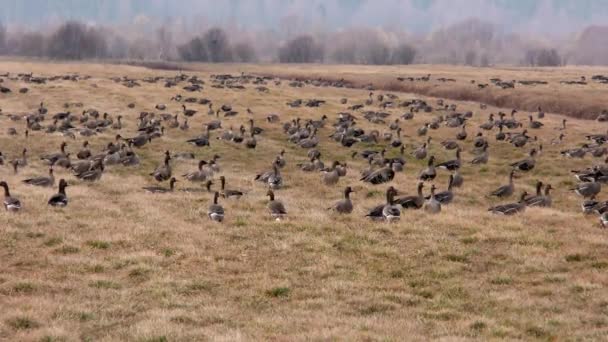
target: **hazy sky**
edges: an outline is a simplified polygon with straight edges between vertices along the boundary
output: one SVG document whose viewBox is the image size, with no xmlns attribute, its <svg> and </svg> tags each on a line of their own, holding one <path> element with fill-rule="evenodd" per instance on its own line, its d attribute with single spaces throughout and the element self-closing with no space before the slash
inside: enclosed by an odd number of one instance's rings
<svg viewBox="0 0 608 342">
<path fill-rule="evenodd" d="M 454 22 L 473 17 L 495 22 L 507 31 L 525 31 L 560 34 L 576 31 L 589 24 L 608 24 L 608 0 L 0 0 L 0 20 L 9 24 L 33 25 L 51 23 L 67 19 L 77 19 L 89 22 L 104 23 L 130 23 L 143 16 L 159 20 L 171 20 L 182 19 L 187 23 L 205 22 L 210 25 L 230 24 L 255 29 L 280 29 L 282 23 L 296 21 L 302 29 L 318 28 L 337 29 L 353 26 L 373 26 L 397 28 L 420 33 L 428 32 Z"/>
</svg>

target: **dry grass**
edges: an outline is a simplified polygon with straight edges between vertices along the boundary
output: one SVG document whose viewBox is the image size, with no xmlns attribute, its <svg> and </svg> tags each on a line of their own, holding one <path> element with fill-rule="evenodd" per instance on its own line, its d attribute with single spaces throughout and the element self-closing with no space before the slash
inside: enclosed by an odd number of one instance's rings
<svg viewBox="0 0 608 342">
<path fill-rule="evenodd" d="M 606 339 L 608 332 L 608 274 L 608 239 L 593 217 L 582 217 L 578 199 L 566 190 L 575 182 L 567 170 L 592 164 L 592 160 L 563 160 L 548 142 L 557 135 L 562 116 L 552 115 L 545 119 L 546 129 L 536 132 L 546 148 L 535 171 L 516 180 L 518 189 L 531 190 L 536 179 L 551 182 L 556 189 L 553 209 L 531 209 L 517 217 L 505 218 L 488 215 L 486 208 L 497 201 L 486 198 L 485 193 L 506 181 L 507 163 L 525 155 L 506 145 L 491 143 L 491 163 L 481 168 L 465 167 L 465 187 L 457 192 L 456 201 L 432 218 L 421 212 L 406 212 L 399 224 L 374 224 L 363 218 L 366 209 L 383 201 L 384 186 L 367 186 L 356 179 L 365 162 L 352 159 L 327 138 L 330 128 L 321 131 L 325 162 L 335 159 L 349 162 L 350 173 L 334 187 L 321 186 L 319 175 L 299 173 L 294 164 L 304 160 L 306 152 L 287 143 L 279 128 L 262 120 L 269 113 L 279 113 L 284 121 L 296 116 L 317 119 L 326 112 L 330 117 L 343 109 L 338 100 L 346 95 L 353 103 L 365 101 L 366 90 L 305 87 L 297 90 L 284 84 L 263 95 L 250 88 L 239 92 L 208 87 L 198 96 L 213 99 L 215 103 L 231 103 L 241 114 L 224 122 L 236 127 L 246 120 L 245 107 L 253 108 L 258 125 L 266 129 L 255 152 L 217 141 L 208 149 L 191 148 L 183 142 L 201 131 L 202 123 L 210 120 L 204 106 L 191 106 L 202 111 L 192 119 L 190 133 L 170 129 L 165 137 L 138 151 L 144 163 L 137 169 L 111 168 L 98 184 L 83 184 L 61 170 L 58 176 L 69 178 L 70 207 L 55 211 L 44 204 L 55 190 L 31 188 L 19 183 L 26 176 L 44 174 L 46 168 L 35 160 L 16 177 L 8 168 L 0 168 L 0 178 L 7 179 L 26 207 L 16 216 L 0 211 L 0 340 L 307 340 L 546 339 Z M 156 103 L 167 103 L 172 113 L 181 109 L 168 99 L 181 91 L 143 83 L 142 87 L 129 89 L 107 80 L 111 75 L 138 77 L 173 73 L 126 66 L 86 64 L 49 64 L 7 61 L 0 63 L 0 71 L 52 74 L 76 72 L 94 77 L 82 82 L 63 81 L 43 86 L 30 85 L 30 94 L 0 95 L 3 113 L 31 113 L 42 99 L 56 113 L 65 101 L 81 101 L 88 107 L 126 116 L 123 136 L 133 136 L 139 110 L 153 111 Z M 211 195 L 178 193 L 159 196 L 144 194 L 140 187 L 153 183 L 147 175 L 160 160 L 166 148 L 175 151 L 192 151 L 205 160 L 219 152 L 221 169 L 231 185 L 249 191 L 241 201 L 222 201 L 228 215 L 224 224 L 212 224 L 205 216 Z M 289 220 L 277 223 L 266 215 L 265 189 L 253 182 L 253 175 L 268 168 L 269 161 L 284 147 L 289 164 L 284 171 L 286 188 L 276 194 L 289 210 Z M 7 126 L 24 127 L 1 116 L 0 147 L 5 155 L 14 156 L 26 145 L 35 156 L 58 147 L 63 137 L 35 132 L 28 140 L 5 136 Z M 341 218 L 325 210 L 348 184 L 355 186 L 355 213 Z M 578 144 L 586 132 L 604 132 L 606 128 L 590 121 L 571 120 L 566 145 Z M 410 160 L 405 172 L 396 176 L 394 183 L 401 192 L 413 193 L 421 162 Z M 276 73 L 275 66 L 197 66 L 206 80 L 210 73 L 250 71 Z M 287 99 L 316 97 L 329 101 L 321 110 L 285 107 Z M 416 128 L 437 113 L 421 114 L 404 125 L 405 134 L 414 137 Z M 461 108 L 475 111 L 474 127 L 497 108 L 480 111 L 476 103 L 460 103 Z M 90 139 L 95 151 L 112 139 L 113 132 Z M 436 141 L 455 135 L 456 130 L 445 128 L 430 132 Z M 195 162 L 177 162 L 175 175 L 195 168 Z M 454 157 L 434 145 L 433 150 L 439 161 Z M 68 150 L 76 152 L 83 138 L 69 142 Z M 444 189 L 448 174 L 440 173 L 437 186 Z M 412 74 L 421 70 L 399 69 L 399 74 Z M 129 102 L 137 103 L 136 110 L 126 108 Z M 17 90 L 22 84 L 4 83 Z M 393 69 L 377 68 L 378 75 Z M 463 158 L 472 158 L 468 146 Z M 399 93 L 401 100 L 415 96 Z M 419 139 L 410 138 L 408 144 L 417 144 Z M 288 73 L 302 72 L 296 67 Z"/>
</svg>

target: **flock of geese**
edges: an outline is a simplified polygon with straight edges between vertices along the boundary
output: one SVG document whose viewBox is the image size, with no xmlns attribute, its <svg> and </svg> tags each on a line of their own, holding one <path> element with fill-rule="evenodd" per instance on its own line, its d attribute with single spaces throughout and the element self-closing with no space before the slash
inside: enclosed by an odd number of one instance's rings
<svg viewBox="0 0 608 342">
<path fill-rule="evenodd" d="M 404 211 L 420 209 L 429 214 L 438 214 L 457 197 L 455 190 L 466 184 L 460 169 L 486 164 L 490 159 L 490 144 L 501 144 L 528 151 L 526 158 L 509 162 L 505 167 L 510 170 L 507 183 L 493 190 L 488 188 L 487 196 L 503 199 L 505 203 L 488 208 L 491 213 L 502 215 L 512 215 L 523 212 L 527 207 L 552 207 L 551 185 L 537 180 L 535 195 L 522 191 L 515 202 L 507 200 L 516 194 L 515 177 L 533 170 L 543 151 L 543 142 L 531 133 L 548 128 L 542 121 L 546 114 L 539 108 L 536 119 L 531 115 L 524 119 L 519 119 L 517 109 L 507 113 L 490 114 L 486 122 L 479 125 L 477 134 L 470 138 L 472 112 L 460 112 L 455 104 L 448 104 L 439 99 L 434 106 L 422 100 L 400 100 L 396 94 L 370 94 L 365 101 L 348 106 L 353 101 L 343 97 L 339 102 L 346 108 L 332 119 L 324 114 L 317 120 L 304 120 L 297 117 L 286 120 L 277 114 L 269 114 L 265 120 L 271 125 L 279 125 L 288 142 L 306 151 L 307 160 L 296 164 L 298 172 L 320 172 L 323 185 L 334 186 L 350 171 L 346 161 L 334 161 L 325 166 L 319 147 L 321 143 L 344 148 L 344 155 L 365 160 L 367 167 L 360 171 L 360 181 L 374 185 L 388 184 L 385 201 L 370 209 L 366 216 L 375 221 L 397 222 Z M 25 138 L 34 130 L 73 139 L 80 135 L 84 140 L 78 153 L 68 152 L 66 142 L 61 144 L 58 151 L 37 156 L 49 167 L 48 175 L 24 179 L 22 184 L 41 187 L 55 187 L 54 169 L 61 168 L 70 170 L 76 178 L 86 182 L 99 182 L 110 166 L 131 167 L 141 165 L 137 150 L 149 144 L 161 144 L 166 130 L 190 131 L 188 119 L 200 114 L 191 104 L 208 106 L 207 114 L 212 120 L 205 123 L 203 133 L 183 141 L 201 149 L 209 146 L 216 141 L 241 145 L 248 149 L 257 149 L 257 137 L 266 134 L 266 129 L 255 126 L 252 109 L 246 108 L 248 119 L 236 129 L 224 126 L 223 118 L 239 115 L 230 105 L 224 104 L 215 109 L 213 100 L 177 95 L 170 100 L 177 103 L 184 119 L 180 122 L 178 114 L 141 112 L 136 122 L 137 134 L 125 137 L 123 117 L 88 109 L 76 114 L 69 111 L 51 114 L 42 102 L 33 113 L 23 115 L 4 113 L 0 110 L 0 115 L 16 125 L 23 121 Z M 216 174 L 220 173 L 220 155 L 215 155 L 209 160 L 201 160 L 196 169 L 180 176 L 173 172 L 173 160 L 194 159 L 194 154 L 166 151 L 160 163 L 148 176 L 159 183 L 168 182 L 168 186 L 159 185 L 144 187 L 143 191 L 159 194 L 175 192 L 178 178 L 203 186 L 178 189 L 182 191 L 207 191 L 213 194 L 207 213 L 210 220 L 222 222 L 227 214 L 220 199 L 240 198 L 247 194 L 241 190 L 228 188 L 226 176 L 219 177 L 220 191 L 211 191 Z M 608 201 L 597 201 L 603 183 L 608 182 L 608 164 L 572 171 L 579 183 L 571 190 L 583 198 L 583 213 L 597 213 L 603 226 L 608 226 Z M 282 171 L 288 163 L 284 149 L 271 161 L 269 169 L 251 177 L 267 188 L 269 216 L 280 221 L 288 215 L 287 207 L 275 195 L 284 185 Z M 243 74 L 239 76 L 211 75 L 210 87 L 234 90 L 253 84 L 260 93 L 268 93 L 267 84 L 281 85 L 280 80 Z M 416 194 L 403 196 L 391 183 L 397 173 L 404 171 L 409 158 L 426 161 L 426 167 L 419 171 Z M 563 158 L 603 157 L 608 151 L 603 145 L 608 139 L 608 134 L 592 134 L 581 146 L 561 151 Z M 201 92 L 206 82 L 198 77 L 181 74 L 173 77 L 144 78 L 141 82 L 164 83 L 167 88 L 180 87 L 189 92 Z M 453 138 L 439 142 L 441 148 L 454 152 L 454 159 L 438 162 L 429 150 L 433 140 L 429 132 L 445 126 L 454 130 Z M 417 115 L 423 116 L 432 112 L 438 113 L 414 131 L 423 142 L 408 152 L 402 133 L 403 127 Z M 356 187 L 345 186 L 342 199 L 326 209 L 342 214 L 352 214 L 354 207 L 351 196 Z M 7 159 L 0 151 L 0 165 L 10 166 L 15 174 L 29 165 L 28 149 L 24 148 L 19 156 Z M 65 179 L 59 179 L 56 193 L 49 197 L 48 206 L 65 207 L 69 204 L 66 189 L 69 185 Z M 23 207 L 21 201 L 11 194 L 7 181 L 2 181 L 5 209 L 15 213 Z M 115 137 L 102 151 L 91 151 L 88 139 L 101 133 Z M 289 106 L 321 107 L 325 100 L 297 100 L 288 102 Z M 440 192 L 435 183 L 439 170 L 449 173 L 447 188 Z M 548 143 L 561 145 L 568 128 L 564 118 L 557 137 Z M 126 78 L 114 80 L 130 87 L 138 86 L 140 81 Z M 475 155 L 469 162 L 462 160 L 461 151 L 471 148 Z M 0 79 L 28 81 L 26 76 L 4 74 Z M 363 130 L 357 122 L 365 120 L 380 129 Z M 387 108 L 399 109 L 406 113 L 389 120 L 393 114 L 385 112 Z M 320 141 L 321 130 L 332 130 L 329 141 Z M 381 147 L 375 149 L 351 150 L 356 144 Z M 18 135 L 18 128 L 7 127 L 7 135 Z M 156 104 L 155 109 L 163 113 L 169 107 L 164 104 Z M 42 85 L 58 79 L 40 77 Z M 398 157 L 385 157 L 390 151 L 398 151 Z M 66 108 L 79 107 L 83 104 L 66 104 Z"/>
</svg>

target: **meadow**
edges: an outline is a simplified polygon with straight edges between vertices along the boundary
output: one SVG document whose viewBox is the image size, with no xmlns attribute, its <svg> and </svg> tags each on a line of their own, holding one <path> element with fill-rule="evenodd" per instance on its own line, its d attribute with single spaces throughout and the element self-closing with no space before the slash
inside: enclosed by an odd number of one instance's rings
<svg viewBox="0 0 608 342">
<path fill-rule="evenodd" d="M 24 146 L 29 151 L 30 163 L 15 175 L 10 165 L 0 166 L 0 177 L 11 185 L 11 193 L 21 199 L 24 209 L 18 213 L 0 212 L 0 341 L 46 341 L 343 340 L 590 340 L 608 339 L 608 231 L 601 228 L 597 215 L 583 215 L 580 200 L 570 189 L 578 182 L 569 171 L 604 163 L 603 158 L 568 159 L 558 152 L 584 144 L 586 134 L 606 133 L 606 124 L 587 119 L 608 107 L 608 85 L 590 81 L 592 74 L 608 74 L 608 69 L 573 67 L 561 69 L 473 68 L 438 66 L 387 67 L 220 64 L 183 66 L 183 73 L 205 80 L 204 90 L 188 94 L 179 86 L 166 89 L 161 82 L 129 88 L 110 79 L 125 76 L 138 80 L 153 76 L 173 77 L 179 72 L 124 65 L 1 60 L 0 73 L 30 73 L 41 76 L 75 74 L 91 76 L 78 81 L 60 80 L 37 85 L 7 78 L 1 84 L 14 92 L 0 95 L 0 150 L 7 159 L 19 156 Z M 404 211 L 398 223 L 372 222 L 364 216 L 370 208 L 383 202 L 387 185 L 371 185 L 358 180 L 368 161 L 351 157 L 351 151 L 383 148 L 386 144 L 357 144 L 348 150 L 329 138 L 337 114 L 368 99 L 369 87 L 376 94 L 392 93 L 402 100 L 422 99 L 436 108 L 439 97 L 462 112 L 472 111 L 463 153 L 464 186 L 456 190 L 454 202 L 434 216 L 421 211 Z M 20 180 L 47 173 L 48 169 L 37 157 L 57 150 L 64 140 L 75 155 L 86 138 L 97 153 L 117 135 L 112 130 L 87 138 L 76 135 L 76 140 L 38 130 L 24 137 L 25 121 L 10 121 L 7 115 L 35 113 L 42 101 L 51 114 L 65 110 L 64 103 L 83 103 L 83 107 L 68 107 L 77 114 L 90 107 L 123 118 L 122 137 L 135 137 L 140 111 L 157 112 L 156 104 L 167 104 L 165 112 L 182 115 L 182 105 L 169 99 L 177 94 L 211 99 L 216 107 L 229 103 L 239 115 L 222 119 L 222 128 L 245 126 L 250 116 L 263 131 L 254 150 L 215 139 L 220 133 L 212 132 L 211 147 L 197 148 L 185 141 L 204 132 L 204 124 L 212 120 L 205 105 L 186 104 L 199 112 L 189 120 L 190 130 L 167 129 L 164 136 L 136 151 L 142 161 L 138 167 L 108 167 L 98 183 L 78 181 L 68 170 L 56 169 L 56 177 L 68 180 L 70 204 L 61 210 L 45 205 L 56 189 L 29 187 Z M 554 187 L 552 208 L 528 208 L 523 214 L 507 217 L 489 214 L 488 206 L 516 200 L 490 198 L 487 193 L 507 182 L 511 162 L 524 158 L 531 147 L 520 149 L 494 139 L 495 130 L 482 133 L 489 139 L 490 160 L 487 165 L 470 165 L 473 138 L 490 113 L 518 108 L 517 118 L 525 122 L 540 104 L 547 112 L 542 129 L 528 132 L 544 147 L 534 170 L 515 179 L 516 195 L 523 190 L 533 193 L 537 179 Z M 306 150 L 288 142 L 281 125 L 295 118 L 318 120 L 325 114 L 330 118 L 319 132 L 321 157 L 327 165 L 334 160 L 348 163 L 348 173 L 334 186 L 323 185 L 320 173 L 302 173 L 296 164 L 308 161 Z M 184 193 L 177 189 L 196 186 L 178 176 L 195 169 L 199 159 L 209 160 L 217 153 L 219 164 L 230 186 L 247 192 L 240 200 L 220 200 L 227 213 L 224 223 L 211 222 L 207 216 L 212 193 Z M 427 163 L 408 154 L 427 139 L 417 136 L 417 128 L 444 112 L 416 113 L 413 120 L 402 122 L 407 164 L 391 183 L 402 195 L 415 193 L 418 173 Z M 275 192 L 287 209 L 289 217 L 277 223 L 267 212 L 266 186 L 254 181 L 255 175 L 270 169 L 272 159 L 285 149 L 284 188 Z M 147 194 L 141 188 L 157 183 L 149 175 L 162 160 L 164 151 L 195 153 L 196 160 L 173 160 L 173 173 L 179 180 L 176 192 L 159 195 Z M 219 73 L 265 75 L 285 78 L 279 85 L 269 80 L 266 93 L 247 83 L 243 90 L 211 87 L 210 76 Z M 438 142 L 453 138 L 460 128 L 441 127 L 428 133 L 433 139 L 429 152 L 439 161 L 453 159 L 455 151 L 445 151 Z M 478 89 L 469 80 L 488 84 L 494 78 L 549 81 L 546 85 Z M 354 213 L 341 216 L 326 209 L 338 200 L 345 186 L 353 186 Z M 354 88 L 323 86 L 290 87 L 288 78 L 349 80 Z M 319 108 L 286 106 L 287 101 L 316 98 L 327 101 Z M 387 126 L 369 123 L 356 111 L 349 111 L 359 118 L 357 127 L 387 131 Z M 552 145 L 564 118 L 568 119 L 565 137 L 561 145 Z M 432 73 L 431 82 L 396 81 L 399 76 L 419 77 Z M 444 191 L 450 173 L 438 171 L 437 188 Z M 563 85 L 560 80 L 577 80 L 585 74 L 589 85 Z M 390 122 L 406 111 L 402 108 L 388 108 Z M 267 114 L 279 114 L 280 123 L 266 122 Z M 399 149 L 388 148 L 387 157 L 399 156 Z M 15 127 L 19 135 L 7 135 L 8 127 Z M 454 78 L 455 82 L 437 82 L 439 77 Z M 26 95 L 17 91 L 28 86 Z"/>
</svg>

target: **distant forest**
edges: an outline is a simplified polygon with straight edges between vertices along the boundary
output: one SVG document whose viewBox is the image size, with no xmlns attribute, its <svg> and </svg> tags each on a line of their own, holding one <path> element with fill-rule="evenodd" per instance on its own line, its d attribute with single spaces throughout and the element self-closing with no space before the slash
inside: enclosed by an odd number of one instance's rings
<svg viewBox="0 0 608 342">
<path fill-rule="evenodd" d="M 502 64 L 540 66 L 559 66 L 569 64 L 608 65 L 608 26 L 593 24 L 608 18 L 608 8 L 604 0 L 541 0 L 537 1 L 519 0 L 330 0 L 230 0 L 222 1 L 200 0 L 110 0 L 96 1 L 62 0 L 0 0 L 0 54 L 58 59 L 119 59 L 165 61 L 319 63 L 360 64 L 391 64 L 432 63 L 484 66 Z M 467 18 L 460 15 L 473 15 L 484 19 Z"/>
</svg>

